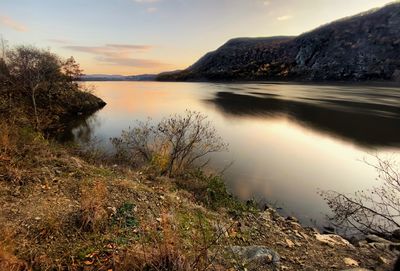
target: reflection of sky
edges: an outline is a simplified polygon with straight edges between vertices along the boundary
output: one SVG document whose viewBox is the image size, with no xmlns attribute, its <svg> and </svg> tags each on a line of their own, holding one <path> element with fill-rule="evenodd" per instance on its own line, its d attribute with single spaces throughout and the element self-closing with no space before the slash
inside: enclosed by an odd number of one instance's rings
<svg viewBox="0 0 400 271">
<path fill-rule="evenodd" d="M 239 92 L 253 92 L 255 87 L 260 91 L 293 95 L 294 86 L 286 85 L 236 84 L 232 85 L 203 83 L 168 83 L 146 82 L 98 82 L 96 93 L 108 103 L 106 107 L 96 114 L 95 134 L 106 141 L 110 137 L 119 135 L 121 130 L 134 125 L 136 119 L 144 120 L 149 116 L 157 120 L 169 114 L 181 113 L 188 109 L 200 111 L 208 115 L 221 135 L 229 144 L 229 152 L 215 155 L 213 166 L 222 168 L 233 161 L 234 163 L 226 173 L 226 178 L 231 188 L 244 197 L 249 196 L 261 197 L 284 208 L 287 214 L 296 214 L 306 222 L 310 218 L 321 220 L 323 212 L 327 211 L 325 204 L 317 194 L 317 189 L 349 192 L 370 187 L 375 183 L 376 172 L 364 163 L 360 161 L 376 151 L 383 154 L 394 152 L 399 153 L 398 149 L 374 150 L 374 148 L 360 147 L 349 140 L 345 141 L 321 131 L 306 126 L 284 116 L 238 116 L 224 113 L 205 100 L 211 99 L 216 91 L 232 91 L 232 86 Z M 307 88 L 311 93 L 320 87 L 312 86 L 299 87 L 303 93 Z M 384 93 L 392 93 L 392 89 L 371 89 L 371 91 L 380 91 Z"/>
<path fill-rule="evenodd" d="M 297 35 L 337 19 L 356 14 L 393 1 L 391 0 L 337 0 L 333 1 L 317 0 L 171 0 L 72 0 L 65 1 L 56 0 L 0 0 L 0 33 L 13 44 L 31 44 L 45 48 L 50 48 L 65 57 L 75 56 L 82 65 L 86 73 L 130 74 L 150 73 L 185 68 L 207 52 L 215 49 L 231 38 L 244 37 L 286 35 Z"/>
</svg>

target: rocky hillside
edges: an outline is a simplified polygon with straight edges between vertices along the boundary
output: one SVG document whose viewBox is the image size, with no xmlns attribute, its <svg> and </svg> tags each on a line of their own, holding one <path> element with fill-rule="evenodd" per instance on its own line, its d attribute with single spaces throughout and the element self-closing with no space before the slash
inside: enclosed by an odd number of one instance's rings
<svg viewBox="0 0 400 271">
<path fill-rule="evenodd" d="M 243 38 L 231 40 L 215 51 L 208 53 L 192 66 L 183 71 L 158 75 L 158 80 L 291 80 L 314 81 L 366 81 L 371 80 L 400 81 L 400 14 L 400 2 L 396 2 L 382 8 L 339 20 L 303 34 L 297 37 Z"/>
</svg>

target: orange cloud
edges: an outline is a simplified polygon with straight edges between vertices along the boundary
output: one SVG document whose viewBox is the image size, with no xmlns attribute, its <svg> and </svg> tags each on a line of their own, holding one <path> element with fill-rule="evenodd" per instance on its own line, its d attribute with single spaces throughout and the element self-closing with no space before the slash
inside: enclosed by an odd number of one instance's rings
<svg viewBox="0 0 400 271">
<path fill-rule="evenodd" d="M 18 22 L 7 16 L 0 16 L 0 22 L 1 24 L 10 28 L 16 31 L 21 32 L 27 32 L 28 30 L 28 28 L 24 25 Z"/>
<path fill-rule="evenodd" d="M 75 51 L 91 54 L 95 56 L 95 60 L 102 63 L 109 65 L 114 65 L 132 67 L 148 68 L 155 67 L 159 67 L 166 66 L 166 64 L 153 60 L 137 58 L 133 58 L 132 56 L 135 52 L 140 51 L 145 51 L 149 50 L 154 47 L 147 45 L 141 45 L 119 44 L 108 44 L 104 46 L 65 46 L 64 48 Z"/>
</svg>

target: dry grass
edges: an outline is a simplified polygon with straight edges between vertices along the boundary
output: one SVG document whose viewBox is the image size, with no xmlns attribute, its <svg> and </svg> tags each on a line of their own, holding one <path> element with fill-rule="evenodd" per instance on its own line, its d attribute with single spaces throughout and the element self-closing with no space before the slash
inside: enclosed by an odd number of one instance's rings
<svg viewBox="0 0 400 271">
<path fill-rule="evenodd" d="M 5 249 L 0 248 L 0 270 L 9 271 L 21 271 L 30 270 L 25 262 L 19 259 L 14 255 L 4 250 Z"/>
<path fill-rule="evenodd" d="M 26 262 L 20 259 L 14 255 L 15 245 L 13 241 L 15 235 L 11 230 L 3 229 L 0 233 L 0 270 L 9 271 L 25 271 L 32 270 L 28 266 Z"/>
<path fill-rule="evenodd" d="M 149 242 L 134 246 L 130 248 L 120 257 L 116 267 L 117 271 L 129 270 L 136 271 L 186 271 L 193 270 L 184 250 L 181 246 L 181 238 L 176 231 L 172 222 L 167 214 L 163 213 L 161 216 L 161 235 L 157 234 L 157 230 L 153 231 L 142 230 L 145 236 L 144 240 L 148 240 Z"/>
<path fill-rule="evenodd" d="M 92 232 L 101 230 L 105 225 L 106 220 L 107 216 L 106 206 L 107 198 L 107 187 L 102 181 L 98 181 L 88 185 L 83 185 L 81 189 L 81 197 L 80 201 L 81 207 L 81 216 L 80 221 L 82 229 L 86 231 L 92 231 Z"/>
</svg>

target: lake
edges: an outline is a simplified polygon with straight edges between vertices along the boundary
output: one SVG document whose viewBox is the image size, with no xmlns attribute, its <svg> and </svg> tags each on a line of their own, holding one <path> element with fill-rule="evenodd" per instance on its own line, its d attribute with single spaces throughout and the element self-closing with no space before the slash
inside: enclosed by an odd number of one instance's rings
<svg viewBox="0 0 400 271">
<path fill-rule="evenodd" d="M 386 156 L 398 156 L 400 149 L 400 89 L 395 87 L 358 86 L 354 85 L 309 85 L 282 83 L 186 83 L 152 82 L 94 82 L 95 94 L 107 101 L 107 106 L 82 122 L 65 136 L 69 139 L 84 142 L 94 138 L 101 139 L 104 145 L 109 144 L 108 139 L 119 135 L 122 130 L 135 125 L 135 120 L 145 120 L 149 117 L 158 120 L 171 114 L 182 113 L 187 109 L 199 111 L 207 115 L 219 133 L 229 145 L 229 151 L 213 155 L 211 165 L 215 169 L 221 169 L 233 163 L 224 173 L 224 177 L 231 192 L 243 199 L 253 198 L 261 202 L 267 202 L 279 209 L 282 214 L 297 216 L 305 225 L 316 226 L 326 225 L 325 217 L 329 212 L 329 208 L 317 192 L 321 190 L 333 190 L 346 193 L 369 188 L 378 184 L 376 171 L 365 163 L 365 159 L 374 163 L 373 155 Z"/>
</svg>

